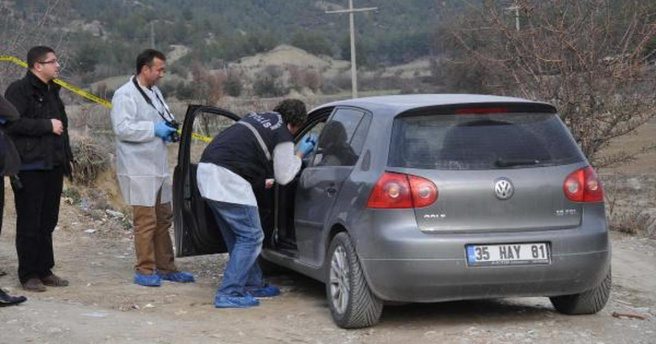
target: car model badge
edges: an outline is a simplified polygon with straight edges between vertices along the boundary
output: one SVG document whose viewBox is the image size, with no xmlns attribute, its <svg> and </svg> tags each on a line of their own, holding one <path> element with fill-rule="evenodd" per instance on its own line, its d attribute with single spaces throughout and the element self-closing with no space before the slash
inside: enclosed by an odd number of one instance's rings
<svg viewBox="0 0 656 344">
<path fill-rule="evenodd" d="M 494 189 L 496 197 L 501 200 L 505 200 L 509 199 L 513 196 L 514 192 L 514 187 L 512 183 L 508 179 L 504 178 L 500 178 L 495 181 Z"/>
</svg>

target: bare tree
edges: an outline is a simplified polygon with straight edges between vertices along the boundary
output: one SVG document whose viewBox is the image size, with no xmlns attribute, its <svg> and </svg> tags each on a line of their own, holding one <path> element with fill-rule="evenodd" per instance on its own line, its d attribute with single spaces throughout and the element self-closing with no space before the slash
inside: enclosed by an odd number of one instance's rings
<svg viewBox="0 0 656 344">
<path fill-rule="evenodd" d="M 215 105 L 223 96 L 223 87 L 226 77 L 225 73 L 222 71 L 209 71 L 198 62 L 196 62 L 192 67 L 192 73 L 194 92 L 194 98 L 198 101 L 205 105 Z"/>
<path fill-rule="evenodd" d="M 67 61 L 68 61 L 67 36 L 66 31 L 61 29 L 66 21 L 66 8 L 71 4 L 66 0 L 47 0 L 35 2 L 25 3 L 4 1 L 0 2 L 0 55 L 9 55 L 24 59 L 27 52 L 32 46 L 43 45 L 52 47 L 57 53 L 62 65 L 62 74 L 68 74 Z M 10 82 L 22 76 L 25 70 L 12 64 L 4 63 L 0 65 L 0 89 L 4 90 Z"/>
<path fill-rule="evenodd" d="M 649 67 L 648 58 L 655 53 L 647 51 L 648 44 L 656 36 L 655 6 L 649 2 L 637 1 L 587 0 L 570 1 L 564 0 L 522 0 L 502 2 L 487 0 L 481 5 L 471 5 L 466 14 L 456 17 L 449 25 L 448 32 L 470 59 L 486 68 L 485 83 L 496 92 L 546 101 L 558 106 L 561 117 L 571 130 L 592 163 L 599 167 L 630 161 L 639 153 L 655 147 L 643 147 L 639 151 L 618 153 L 611 155 L 602 153 L 613 138 L 630 133 L 656 115 L 656 81 L 654 67 Z M 510 4 L 518 7 L 517 12 L 507 10 Z"/>
</svg>

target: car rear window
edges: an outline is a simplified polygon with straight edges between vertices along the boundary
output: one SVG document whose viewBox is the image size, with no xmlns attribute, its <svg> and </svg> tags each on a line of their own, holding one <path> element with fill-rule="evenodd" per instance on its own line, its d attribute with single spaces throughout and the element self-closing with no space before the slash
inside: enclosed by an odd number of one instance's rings
<svg viewBox="0 0 656 344">
<path fill-rule="evenodd" d="M 528 113 L 511 113 L 506 114 L 428 115 L 399 117 L 395 119 L 388 165 L 395 167 L 456 170 L 518 168 L 549 166 L 567 164 L 583 161 L 584 157 L 565 126 L 556 114 Z"/>
</svg>

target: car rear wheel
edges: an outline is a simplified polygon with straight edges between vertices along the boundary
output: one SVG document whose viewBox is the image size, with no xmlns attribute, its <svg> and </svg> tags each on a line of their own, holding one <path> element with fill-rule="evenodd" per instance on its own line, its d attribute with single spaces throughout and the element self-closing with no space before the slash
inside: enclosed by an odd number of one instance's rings
<svg viewBox="0 0 656 344">
<path fill-rule="evenodd" d="M 371 292 L 366 281 L 353 245 L 347 233 L 343 232 L 336 235 L 330 244 L 328 258 L 329 263 L 326 290 L 327 297 L 332 316 L 336 324 L 343 328 L 358 328 L 372 326 L 378 322 L 382 313 L 383 303 Z"/>
<path fill-rule="evenodd" d="M 570 315 L 593 314 L 598 312 L 603 309 L 607 302 L 610 294 L 612 281 L 610 268 L 607 274 L 603 281 L 596 287 L 590 290 L 578 294 L 559 296 L 550 298 L 552 304 L 559 312 Z"/>
</svg>

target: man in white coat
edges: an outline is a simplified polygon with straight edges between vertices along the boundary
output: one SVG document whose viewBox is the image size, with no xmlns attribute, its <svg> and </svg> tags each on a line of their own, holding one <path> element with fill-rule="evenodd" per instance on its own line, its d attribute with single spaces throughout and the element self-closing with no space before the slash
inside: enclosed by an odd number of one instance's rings
<svg viewBox="0 0 656 344">
<path fill-rule="evenodd" d="M 115 92 L 112 101 L 111 121 L 116 136 L 117 158 L 117 175 L 122 194 L 126 202 L 133 206 L 133 220 L 135 247 L 137 261 L 135 267 L 134 283 L 145 286 L 160 286 L 162 279 L 177 282 L 194 282 L 194 277 L 189 273 L 178 271 L 174 263 L 174 258 L 169 229 L 172 223 L 171 194 L 171 181 L 169 170 L 166 144 L 174 140 L 176 130 L 173 125 L 174 119 L 160 91 L 155 84 L 164 76 L 166 58 L 161 52 L 148 48 L 137 57 L 136 66 L 137 74 Z"/>
</svg>

